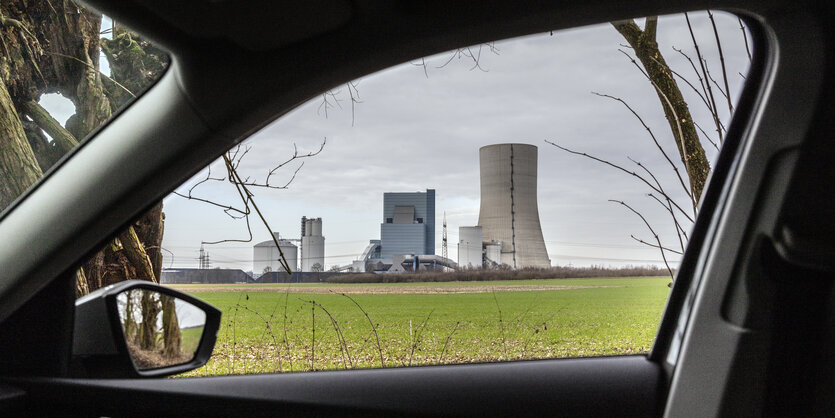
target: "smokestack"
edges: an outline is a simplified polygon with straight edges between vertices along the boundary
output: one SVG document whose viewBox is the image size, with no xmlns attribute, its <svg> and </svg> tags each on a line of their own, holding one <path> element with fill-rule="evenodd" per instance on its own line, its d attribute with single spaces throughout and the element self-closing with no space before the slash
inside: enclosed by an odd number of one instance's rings
<svg viewBox="0 0 835 418">
<path fill-rule="evenodd" d="M 550 264 L 541 229 L 538 211 L 537 196 L 537 146 L 525 144 L 496 144 L 482 147 L 480 151 L 480 167 L 481 201 L 478 225 L 482 227 L 484 241 L 500 241 L 502 250 L 501 262 L 519 269 L 528 267 L 547 268 Z"/>
</svg>

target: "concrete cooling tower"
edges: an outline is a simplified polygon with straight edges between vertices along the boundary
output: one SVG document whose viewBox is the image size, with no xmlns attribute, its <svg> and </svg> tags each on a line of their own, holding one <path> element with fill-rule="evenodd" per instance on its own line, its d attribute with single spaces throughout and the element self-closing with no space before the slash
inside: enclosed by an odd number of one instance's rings
<svg viewBox="0 0 835 418">
<path fill-rule="evenodd" d="M 546 268 L 551 266 L 543 238 L 538 211 L 537 196 L 537 146 L 525 144 L 496 144 L 482 147 L 480 151 L 480 175 L 481 201 L 478 225 L 482 227 L 484 241 L 501 241 L 501 262 L 515 268 L 524 268 L 529 267 Z"/>
</svg>

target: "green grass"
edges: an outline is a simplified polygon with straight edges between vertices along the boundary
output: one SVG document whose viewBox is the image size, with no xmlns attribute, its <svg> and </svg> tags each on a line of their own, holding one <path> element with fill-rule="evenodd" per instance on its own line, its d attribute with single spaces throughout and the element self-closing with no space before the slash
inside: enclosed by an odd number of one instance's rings
<svg viewBox="0 0 835 418">
<path fill-rule="evenodd" d="M 186 353 L 195 353 L 199 345 L 200 339 L 203 333 L 203 327 L 194 327 L 194 328 L 181 329 L 181 352 Z"/>
<path fill-rule="evenodd" d="M 335 293 L 288 293 L 275 290 L 287 288 L 288 284 L 276 284 L 272 291 L 229 292 L 222 289 L 254 285 L 212 285 L 217 291 L 200 291 L 193 294 L 223 310 L 223 321 L 213 357 L 207 365 L 188 375 L 206 375 L 252 373 L 476 362 L 518 359 L 588 356 L 647 352 L 651 347 L 668 293 L 668 278 L 615 278 L 611 279 L 568 279 L 492 282 L 365 284 L 328 285 Z M 605 287 L 563 290 L 503 291 L 475 293 L 400 294 L 349 294 L 366 311 L 376 327 L 376 335 L 364 314 L 348 297 L 338 294 L 339 289 L 361 286 L 365 288 L 415 286 L 476 286 L 481 287 L 503 285 L 611 286 Z M 323 285 L 303 284 L 295 287 L 317 287 Z M 382 353 L 382 362 L 377 344 L 378 336 Z M 178 288 L 188 291 L 188 285 Z"/>
</svg>

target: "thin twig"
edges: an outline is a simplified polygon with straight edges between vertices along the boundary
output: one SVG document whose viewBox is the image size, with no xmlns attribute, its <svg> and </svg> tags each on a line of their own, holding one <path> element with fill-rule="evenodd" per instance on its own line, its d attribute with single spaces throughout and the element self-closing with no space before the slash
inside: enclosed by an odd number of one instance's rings
<svg viewBox="0 0 835 418">
<path fill-rule="evenodd" d="M 699 61 L 701 69 L 705 79 L 705 83 L 710 100 L 713 110 L 717 108 L 715 99 L 713 94 L 712 89 L 708 80 L 707 72 L 698 43 L 696 40 L 692 26 L 687 11 L 684 14 L 691 37 L 697 56 L 697 60 Z M 723 139 L 721 131 L 719 133 L 719 139 L 720 145 L 723 141 Z"/>
<path fill-rule="evenodd" d="M 339 293 L 343 296 L 347 298 L 357 306 L 362 312 L 368 321 L 371 326 L 373 333 L 375 337 L 378 350 L 380 357 L 381 367 L 385 367 L 385 363 L 380 341 L 377 329 L 375 325 L 366 311 L 359 303 L 350 296 L 344 293 Z"/>
<path fill-rule="evenodd" d="M 636 60 L 623 50 L 618 50 L 629 58 L 632 63 L 645 77 L 654 87 L 659 95 L 663 98 L 674 118 L 678 134 L 677 138 L 674 132 L 674 138 L 678 144 L 681 152 L 681 156 L 687 173 L 691 172 L 690 167 L 688 151 L 681 125 L 681 120 L 675 108 L 669 98 L 657 84 L 651 78 L 637 62 Z M 695 192 L 690 195 L 693 208 L 693 213 L 696 214 L 698 205 L 696 201 Z M 692 179 L 691 181 L 691 188 L 692 186 Z"/>
<path fill-rule="evenodd" d="M 321 309 L 328 316 L 337 335 L 338 342 L 340 345 L 340 350 L 342 355 L 343 365 L 346 370 L 350 367 L 353 368 L 353 361 L 352 361 L 345 337 L 335 317 L 322 305 L 314 300 L 304 301 L 310 303 Z"/>
<path fill-rule="evenodd" d="M 97 68 L 91 64 L 80 59 L 76 57 L 55 52 L 48 51 L 44 51 L 45 53 L 70 59 L 77 61 L 82 64 L 99 73 L 103 77 L 109 80 L 119 87 L 131 96 L 131 97 L 136 98 L 136 95 L 124 86 L 112 78 L 103 73 Z"/>
<path fill-rule="evenodd" d="M 714 17 L 711 11 L 708 8 L 707 12 L 712 25 L 718 50 L 724 83 L 727 101 L 729 109 L 729 114 L 733 116 L 734 110 L 733 105 L 730 96 L 730 92 L 725 61 L 720 39 L 716 25 Z"/>
<path fill-rule="evenodd" d="M 678 168 L 662 147 L 650 128 L 636 111 L 627 103 L 622 99 L 618 97 L 592 92 L 592 94 L 602 97 L 610 98 L 619 102 L 625 106 L 639 121 L 649 134 L 657 148 L 672 168 L 686 194 L 692 199 L 693 199 L 692 193 L 683 180 Z"/>
<path fill-rule="evenodd" d="M 634 236 L 635 235 L 630 235 L 630 237 L 634 240 L 638 241 L 640 243 L 663 251 L 667 251 L 680 255 L 682 254 L 682 252 L 665 247 L 650 243 L 647 242 L 641 239 Z"/>
<path fill-rule="evenodd" d="M 628 170 L 620 166 L 605 160 L 593 156 L 586 153 L 574 151 L 547 140 L 544 141 L 562 150 L 570 153 L 588 158 L 610 166 L 630 175 L 640 180 L 656 192 L 670 199 L 671 203 L 690 221 L 693 222 L 693 218 L 665 193 L 652 184 L 643 177 L 633 171 Z"/>
<path fill-rule="evenodd" d="M 503 316 L 502 311 L 498 302 L 494 288 L 491 292 L 498 311 L 500 328 L 501 332 L 502 342 L 502 346 L 504 353 L 505 359 L 509 358 L 508 357 L 506 345 L 506 341 L 505 328 L 503 320 Z"/>
<path fill-rule="evenodd" d="M 663 247 L 662 246 L 660 239 L 658 235 L 651 226 L 644 216 L 640 213 L 624 202 L 617 200 L 609 199 L 610 202 L 618 203 L 622 205 L 627 208 L 641 218 L 641 219 L 653 235 L 659 247 Z M 674 279 L 674 275 L 667 261 L 666 256 L 663 250 L 660 252 L 662 256 L 663 261 L 672 279 Z"/>
<path fill-rule="evenodd" d="M 750 49 L 748 44 L 747 33 L 743 24 L 743 23 L 742 19 L 738 17 L 739 27 L 742 32 L 746 51 L 747 55 L 749 59 L 749 62 L 752 61 L 752 57 Z"/>
<path fill-rule="evenodd" d="M 431 316 L 434 311 L 434 308 L 427 316 L 424 320 L 418 327 L 415 331 L 414 336 L 411 343 L 411 349 L 408 362 L 408 366 L 411 366 L 413 359 L 414 352 L 420 342 L 420 336 L 422 331 L 425 327 L 426 324 L 429 320 Z M 410 336 L 411 334 L 411 326 L 410 328 Z"/>
<path fill-rule="evenodd" d="M 442 364 L 443 358 L 449 343 L 453 335 L 456 331 L 460 325 L 460 321 L 458 321 L 453 329 L 447 337 L 443 347 L 441 353 L 437 362 Z"/>
</svg>

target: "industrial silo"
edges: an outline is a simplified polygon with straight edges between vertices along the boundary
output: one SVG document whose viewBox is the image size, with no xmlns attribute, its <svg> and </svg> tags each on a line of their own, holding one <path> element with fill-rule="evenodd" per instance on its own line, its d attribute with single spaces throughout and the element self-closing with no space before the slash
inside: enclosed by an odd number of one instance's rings
<svg viewBox="0 0 835 418">
<path fill-rule="evenodd" d="M 542 233 L 538 212 L 537 195 L 537 146 L 525 144 L 496 144 L 482 147 L 480 151 L 480 175 L 481 201 L 478 225 L 482 227 L 484 241 L 501 241 L 501 262 L 516 268 L 536 267 L 541 268 L 551 267 Z"/>
<path fill-rule="evenodd" d="M 279 248 L 275 246 L 275 241 L 271 239 L 257 244 L 253 248 L 253 273 L 258 276 L 266 272 L 281 272 L 285 271 L 279 262 L 280 256 Z M 278 233 L 274 233 L 281 249 L 288 264 L 292 271 L 297 271 L 298 253 L 296 245 L 286 240 L 278 238 Z"/>
<path fill-rule="evenodd" d="M 324 238 L 322 234 L 322 218 L 303 218 L 305 225 L 301 239 L 302 254 L 301 271 L 306 272 L 318 272 L 323 271 L 325 266 L 324 255 Z"/>
</svg>

